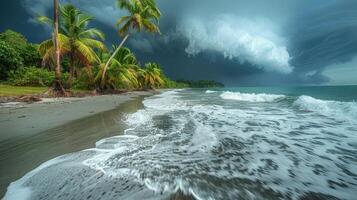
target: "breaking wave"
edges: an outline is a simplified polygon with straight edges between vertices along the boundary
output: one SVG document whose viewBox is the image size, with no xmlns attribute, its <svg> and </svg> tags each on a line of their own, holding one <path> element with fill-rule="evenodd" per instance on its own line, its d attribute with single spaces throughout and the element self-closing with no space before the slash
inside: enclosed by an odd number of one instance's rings
<svg viewBox="0 0 357 200">
<path fill-rule="evenodd" d="M 355 116 L 356 103 L 325 101 L 306 96 L 297 97 L 293 102 L 283 95 L 234 93 L 230 92 L 218 93 L 208 102 L 202 102 L 201 98 L 205 91 L 184 91 L 174 90 L 147 98 L 143 102 L 144 108 L 126 117 L 125 121 L 129 127 L 123 135 L 104 139 L 96 143 L 96 148 L 65 155 L 45 163 L 9 186 L 5 199 L 163 199 L 168 199 L 179 192 L 200 199 L 313 199 L 318 197 L 324 199 L 353 199 L 357 186 L 357 125 L 341 119 L 341 115 Z M 222 98 L 243 101 L 247 103 L 232 105 L 226 101 L 222 102 Z"/>
<path fill-rule="evenodd" d="M 355 102 L 346 102 L 332 101 L 316 99 L 312 97 L 308 96 L 301 96 L 294 102 L 294 106 L 295 106 L 304 111 L 308 111 L 317 113 L 323 115 L 327 117 L 333 117 L 337 119 L 344 119 L 352 121 L 357 121 L 357 103 Z"/>
<path fill-rule="evenodd" d="M 221 98 L 229 100 L 245 101 L 252 102 L 271 102 L 276 100 L 281 99 L 285 97 L 285 95 L 279 95 L 260 93 L 262 94 L 249 93 L 231 92 L 225 92 L 220 95 L 221 97 Z"/>
<path fill-rule="evenodd" d="M 216 93 L 218 91 L 206 90 L 206 92 L 204 93 L 209 94 Z"/>
</svg>

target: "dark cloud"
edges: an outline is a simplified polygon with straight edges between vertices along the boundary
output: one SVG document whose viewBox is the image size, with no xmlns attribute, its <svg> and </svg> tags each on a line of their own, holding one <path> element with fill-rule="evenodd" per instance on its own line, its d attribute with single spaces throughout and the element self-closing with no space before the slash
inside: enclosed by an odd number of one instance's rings
<svg viewBox="0 0 357 200">
<path fill-rule="evenodd" d="M 332 71 L 341 73 L 339 77 L 339 84 L 347 70 L 332 70 L 352 61 L 357 53 L 357 2 L 353 0 L 319 0 L 309 1 L 293 0 L 289 1 L 281 0 L 262 1 L 258 0 L 223 0 L 219 1 L 209 0 L 205 1 L 199 0 L 158 0 L 163 15 L 160 25 L 163 35 L 155 36 L 148 34 L 135 34 L 127 44 L 135 51 L 142 62 L 153 61 L 161 63 L 169 75 L 174 78 L 199 79 L 214 79 L 230 85 L 262 85 L 315 84 L 328 83 Z M 30 21 L 35 15 L 48 13 L 52 6 L 49 0 L 29 0 L 13 1 L 1 1 L 1 29 L 11 28 L 26 34 L 32 40 L 37 42 L 50 35 L 39 30 L 39 25 Z M 96 21 L 91 25 L 100 27 L 107 34 L 107 43 L 117 43 L 119 39 L 114 27 L 116 20 L 124 13 L 116 8 L 114 0 L 61 0 L 62 3 L 71 2 L 85 11 L 90 13 L 96 17 Z M 348 65 L 348 71 L 357 73 L 357 68 L 352 65 Z M 13 22 L 6 20 L 10 16 Z"/>
</svg>

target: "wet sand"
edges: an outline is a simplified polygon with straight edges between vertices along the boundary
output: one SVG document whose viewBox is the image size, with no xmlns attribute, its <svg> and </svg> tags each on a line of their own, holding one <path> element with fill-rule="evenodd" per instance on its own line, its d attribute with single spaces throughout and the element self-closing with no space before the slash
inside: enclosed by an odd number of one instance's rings
<svg viewBox="0 0 357 200">
<path fill-rule="evenodd" d="M 20 178 L 26 173 L 46 161 L 63 154 L 74 152 L 95 146 L 95 142 L 103 138 L 112 136 L 122 134 L 125 129 L 125 124 L 121 121 L 125 114 L 134 112 L 142 107 L 142 99 L 146 96 L 152 95 L 154 92 L 136 92 L 123 95 L 101 96 L 81 98 L 59 99 L 48 99 L 40 103 L 16 105 L 16 106 L 9 104 L 5 107 L 0 107 L 0 197 L 3 196 L 9 183 Z"/>
</svg>

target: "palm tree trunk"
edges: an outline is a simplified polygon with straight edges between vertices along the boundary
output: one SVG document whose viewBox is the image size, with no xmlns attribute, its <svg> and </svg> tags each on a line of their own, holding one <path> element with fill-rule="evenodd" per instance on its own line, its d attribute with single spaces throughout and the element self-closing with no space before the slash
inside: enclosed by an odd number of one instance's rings
<svg viewBox="0 0 357 200">
<path fill-rule="evenodd" d="M 59 21 L 58 16 L 58 0 L 54 0 L 54 33 L 53 37 L 55 48 L 55 80 L 53 86 L 53 91 L 59 95 L 65 95 L 65 91 L 61 83 L 61 72 L 60 57 L 60 53 L 58 37 L 58 28 Z"/>
<path fill-rule="evenodd" d="M 110 64 L 112 60 L 118 52 L 122 47 L 127 39 L 128 39 L 129 35 L 128 33 L 123 39 L 118 47 L 111 56 L 107 62 L 103 70 L 101 81 L 101 89 L 104 89 L 105 81 L 105 77 L 107 69 Z"/>
</svg>

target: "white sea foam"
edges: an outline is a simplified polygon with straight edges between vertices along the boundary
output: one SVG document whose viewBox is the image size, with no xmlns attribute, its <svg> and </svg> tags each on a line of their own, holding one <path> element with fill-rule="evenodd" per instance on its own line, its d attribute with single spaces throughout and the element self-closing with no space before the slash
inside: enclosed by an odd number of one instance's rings
<svg viewBox="0 0 357 200">
<path fill-rule="evenodd" d="M 218 91 L 206 90 L 206 92 L 204 93 L 209 94 L 216 93 Z"/>
<path fill-rule="evenodd" d="M 206 104 L 200 102 L 196 95 L 187 96 L 176 90 L 144 99 L 144 108 L 133 114 L 128 115 L 126 121 L 129 126 L 124 135 L 104 139 L 96 143 L 96 148 L 69 155 L 59 163 L 50 161 L 39 170 L 35 170 L 10 186 L 7 195 L 8 199 L 15 199 L 12 194 L 27 196 L 36 199 L 47 194 L 58 195 L 66 194 L 75 199 L 84 199 L 91 195 L 92 199 L 144 199 L 162 199 L 179 190 L 200 199 L 272 199 L 276 198 L 299 199 L 301 195 L 311 191 L 344 199 L 352 199 L 356 181 L 352 174 L 357 174 L 356 163 L 353 157 L 357 149 L 356 125 L 340 119 L 342 112 L 354 117 L 355 103 L 324 101 L 305 96 L 300 97 L 292 104 L 283 95 L 249 94 L 233 93 L 248 102 L 267 102 L 267 104 L 259 103 L 254 105 L 238 104 L 233 107 L 219 101 Z M 61 191 L 61 185 L 71 185 Z M 331 189 L 331 184 L 338 189 Z M 341 188 L 338 184 L 347 186 Z M 81 185 L 76 189 L 75 185 Z M 284 195 L 279 197 L 273 195 Z M 88 188 L 83 192 L 83 188 Z"/>
<path fill-rule="evenodd" d="M 177 95 L 179 90 L 173 90 L 171 91 L 165 92 L 161 94 L 147 99 L 143 101 L 145 108 L 149 109 L 153 109 L 163 111 L 168 111 L 180 109 L 186 109 L 186 105 L 185 102 L 181 101 L 180 100 L 178 95 Z"/>
<path fill-rule="evenodd" d="M 281 99 L 285 97 L 284 95 L 279 95 L 260 93 L 261 94 L 249 93 L 231 92 L 225 92 L 220 95 L 221 97 L 221 98 L 229 100 L 245 101 L 252 102 L 271 102 L 276 100 Z"/>
<path fill-rule="evenodd" d="M 357 121 L 357 103 L 355 102 L 344 102 L 334 101 L 322 100 L 318 99 L 308 96 L 301 96 L 294 102 L 294 106 L 298 107 L 300 109 L 305 111 L 309 111 L 317 113 L 330 117 L 334 117 L 337 119 L 342 119 L 352 121 Z"/>
<path fill-rule="evenodd" d="M 62 161 L 63 161 L 63 157 L 61 156 L 48 161 L 42 164 L 38 167 L 28 173 L 20 179 L 14 182 L 12 182 L 8 188 L 3 200 L 15 200 L 19 199 L 24 200 L 30 199 L 32 192 L 31 187 L 26 186 L 23 184 L 42 170 L 58 163 Z"/>
</svg>

